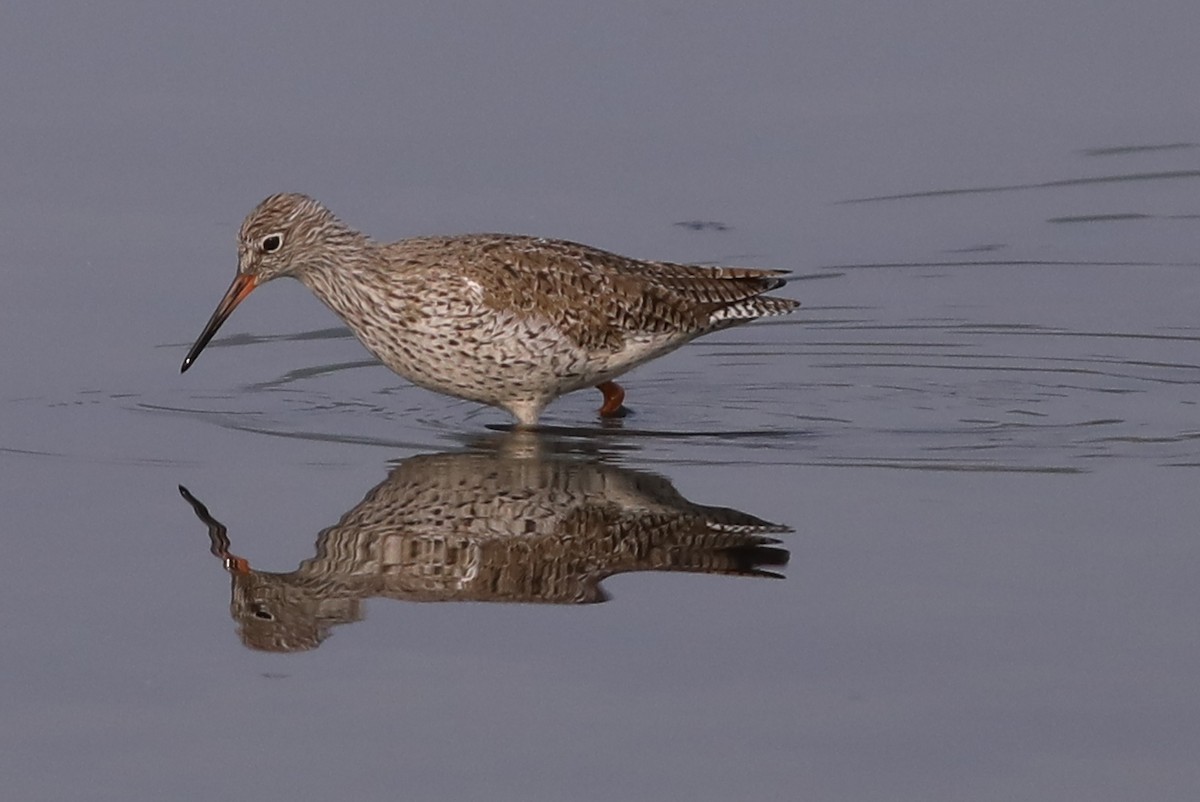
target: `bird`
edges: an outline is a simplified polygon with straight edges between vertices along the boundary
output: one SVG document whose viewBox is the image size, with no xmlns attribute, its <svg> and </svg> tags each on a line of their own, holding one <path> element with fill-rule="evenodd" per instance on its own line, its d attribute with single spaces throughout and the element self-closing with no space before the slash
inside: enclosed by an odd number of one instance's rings
<svg viewBox="0 0 1200 802">
<path fill-rule="evenodd" d="M 520 428 L 534 428 L 547 404 L 565 393 L 593 386 L 603 392 L 602 417 L 623 417 L 625 392 L 613 379 L 704 334 L 766 317 L 791 313 L 800 302 L 766 293 L 784 286 L 786 270 L 703 266 L 634 259 L 567 240 L 497 233 L 414 237 L 383 244 L 348 226 L 317 200 L 298 192 L 267 196 L 244 220 L 238 236 L 238 266 L 234 279 L 181 365 L 185 373 L 232 312 L 256 287 L 284 275 L 298 280 L 341 319 L 364 346 L 389 369 L 422 388 L 508 410 Z"/>
</svg>

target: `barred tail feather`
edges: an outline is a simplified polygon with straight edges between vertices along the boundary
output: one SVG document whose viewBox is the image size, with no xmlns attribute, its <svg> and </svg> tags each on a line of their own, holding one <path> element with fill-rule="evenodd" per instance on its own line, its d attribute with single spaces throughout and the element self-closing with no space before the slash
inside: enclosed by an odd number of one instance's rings
<svg viewBox="0 0 1200 802">
<path fill-rule="evenodd" d="M 740 322 L 745 322 L 762 317 L 774 316 L 788 314 L 801 305 L 799 302 L 791 299 L 776 297 L 765 297 L 758 296 L 721 307 L 713 311 L 710 318 L 711 323 L 715 325 L 733 325 Z"/>
</svg>

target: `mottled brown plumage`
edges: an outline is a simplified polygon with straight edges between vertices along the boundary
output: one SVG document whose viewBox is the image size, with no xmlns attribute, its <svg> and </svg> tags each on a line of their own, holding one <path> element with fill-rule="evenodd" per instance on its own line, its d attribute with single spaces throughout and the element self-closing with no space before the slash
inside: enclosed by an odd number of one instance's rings
<svg viewBox="0 0 1200 802">
<path fill-rule="evenodd" d="M 375 596 L 410 601 L 471 601 L 578 604 L 606 601 L 600 581 L 619 572 L 670 571 L 751 576 L 776 576 L 767 567 L 785 564 L 789 555 L 772 535 L 791 530 L 736 510 L 691 504 L 663 477 L 586 460 L 539 455 L 536 448 L 529 452 L 459 453 L 414 456 L 402 462 L 355 507 L 318 535 L 315 555 L 289 573 L 257 571 L 232 553 L 226 530 L 186 490 L 180 489 L 209 529 L 212 552 L 224 560 L 233 584 L 231 609 L 245 644 L 260 649 L 294 651 L 318 646 L 333 626 L 362 619 L 362 602 Z"/>
<path fill-rule="evenodd" d="M 522 425 L 533 426 L 546 404 L 560 395 L 587 386 L 604 386 L 607 410 L 619 390 L 611 379 L 700 335 L 765 316 L 790 313 L 799 303 L 763 294 L 784 285 L 781 271 L 697 266 L 636 260 L 568 241 L 500 234 L 412 238 L 381 245 L 345 225 L 315 200 L 297 193 L 269 196 L 245 220 L 240 231 L 238 275 L 182 365 L 185 371 L 236 305 L 259 284 L 282 275 L 297 278 L 338 315 L 370 351 L 393 371 L 428 389 L 508 409 Z"/>
</svg>

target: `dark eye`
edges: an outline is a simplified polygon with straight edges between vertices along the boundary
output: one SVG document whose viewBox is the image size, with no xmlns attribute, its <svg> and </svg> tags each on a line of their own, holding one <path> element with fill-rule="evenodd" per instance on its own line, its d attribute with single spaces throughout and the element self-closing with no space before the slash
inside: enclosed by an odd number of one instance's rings
<svg viewBox="0 0 1200 802">
<path fill-rule="evenodd" d="M 263 252 L 270 253 L 279 249 L 282 243 L 282 237 L 278 234 L 273 234 L 263 238 L 261 245 Z"/>
</svg>

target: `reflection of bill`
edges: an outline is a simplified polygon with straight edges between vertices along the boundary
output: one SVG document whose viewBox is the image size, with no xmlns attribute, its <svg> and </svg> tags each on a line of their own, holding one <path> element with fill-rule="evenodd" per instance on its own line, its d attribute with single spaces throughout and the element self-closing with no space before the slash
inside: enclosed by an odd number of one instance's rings
<svg viewBox="0 0 1200 802">
<path fill-rule="evenodd" d="M 410 601 L 460 601 L 592 603 L 608 599 L 599 582 L 612 574 L 636 571 L 666 571 L 778 577 L 764 567 L 786 565 L 789 555 L 771 535 L 791 530 L 735 510 L 691 504 L 662 476 L 572 458 L 471 452 L 414 456 L 404 461 L 335 525 L 319 532 L 315 555 L 287 574 L 257 571 L 231 552 L 226 530 L 184 487 L 179 490 L 209 528 L 212 552 L 223 559 L 233 583 L 231 610 L 247 647 L 277 651 L 305 650 L 319 646 L 334 625 L 361 620 L 363 599 L 379 596 Z"/>
</svg>

